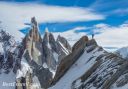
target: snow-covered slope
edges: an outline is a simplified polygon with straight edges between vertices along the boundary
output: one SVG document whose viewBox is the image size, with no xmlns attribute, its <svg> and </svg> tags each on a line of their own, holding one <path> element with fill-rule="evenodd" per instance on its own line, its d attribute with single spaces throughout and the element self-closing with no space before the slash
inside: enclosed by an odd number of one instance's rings
<svg viewBox="0 0 128 89">
<path fill-rule="evenodd" d="M 87 53 L 88 48 L 85 48 L 85 50 L 83 54 L 81 56 L 71 67 L 66 73 L 56 84 L 56 85 L 48 89 L 71 89 L 72 84 L 74 80 L 75 80 L 84 74 L 96 61 L 95 61 L 98 56 L 104 53 L 104 51 L 103 50 L 99 51 L 98 52 L 99 48 L 98 46 L 97 48 L 94 49 L 96 50 L 94 50 L 89 53 Z"/>
</svg>

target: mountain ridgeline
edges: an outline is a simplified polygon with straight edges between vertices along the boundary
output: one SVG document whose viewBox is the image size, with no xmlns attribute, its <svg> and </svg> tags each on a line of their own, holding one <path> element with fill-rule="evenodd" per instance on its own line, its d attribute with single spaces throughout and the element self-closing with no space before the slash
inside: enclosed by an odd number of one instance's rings
<svg viewBox="0 0 128 89">
<path fill-rule="evenodd" d="M 48 29 L 45 30 L 45 33 L 43 39 L 42 39 L 40 34 L 39 33 L 38 26 L 36 21 L 34 17 L 31 20 L 32 28 L 29 32 L 25 37 L 23 40 L 22 44 L 24 49 L 23 48 L 24 52 L 25 53 L 21 54 L 24 59 L 27 60 L 29 66 L 32 71 L 33 72 L 31 72 L 27 70 L 27 73 L 31 74 L 32 76 L 33 77 L 29 79 L 33 81 L 35 80 L 33 78 L 36 77 L 40 84 L 40 87 L 45 88 L 47 88 L 49 85 L 54 76 L 57 67 L 62 58 L 63 58 L 71 52 L 71 48 L 69 44 L 66 40 L 66 39 L 60 36 L 59 35 L 56 41 L 52 33 L 48 32 Z M 22 83 L 22 77 L 19 81 L 19 77 L 17 81 Z M 28 76 L 30 77 L 30 75 Z M 21 60 L 22 62 L 22 59 Z"/>
<path fill-rule="evenodd" d="M 4 74 L 12 79 L 11 78 L 10 74 L 13 73 L 15 77 L 13 81 L 17 84 L 12 88 L 4 87 L 1 88 L 4 89 L 127 89 L 128 85 L 128 61 L 117 54 L 106 52 L 102 47 L 98 45 L 95 39 L 90 39 L 86 36 L 81 37 L 72 47 L 70 45 L 66 39 L 60 35 L 55 39 L 53 33 L 49 32 L 47 28 L 45 30 L 43 37 L 39 34 L 38 24 L 34 16 L 31 20 L 31 28 L 24 38 L 21 43 L 19 43 L 15 42 L 14 38 L 6 32 L 2 30 L 0 32 L 0 44 L 2 49 L 3 49 L 0 54 L 0 80 L 2 75 Z"/>
</svg>

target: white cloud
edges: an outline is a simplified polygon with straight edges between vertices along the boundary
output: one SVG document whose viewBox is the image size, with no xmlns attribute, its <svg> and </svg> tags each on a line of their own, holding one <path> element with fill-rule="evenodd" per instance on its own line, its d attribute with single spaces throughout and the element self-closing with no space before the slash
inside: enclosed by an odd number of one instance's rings
<svg viewBox="0 0 128 89">
<path fill-rule="evenodd" d="M 95 28 L 105 28 L 109 26 L 109 25 L 102 23 L 94 25 Z"/>
<path fill-rule="evenodd" d="M 89 10 L 84 8 L 70 7 L 51 6 L 35 4 L 26 3 L 28 4 L 18 3 L 14 3 L 0 2 L 0 19 L 3 23 L 6 28 L 12 35 L 16 36 L 18 34 L 19 37 L 16 38 L 20 38 L 21 34 L 23 37 L 23 34 L 22 33 L 18 33 L 18 30 L 24 27 L 24 23 L 29 22 L 31 17 L 35 16 L 37 19 L 37 20 L 39 23 L 44 22 L 64 22 L 69 21 L 67 22 L 78 21 L 82 21 L 99 20 L 104 19 L 104 16 L 100 15 L 90 11 Z"/>
<path fill-rule="evenodd" d="M 99 45 L 103 46 L 104 47 L 115 47 L 120 48 L 121 47 L 128 46 L 128 35 L 127 37 L 128 33 L 128 24 L 122 24 L 122 25 L 115 27 L 113 26 L 105 25 L 97 30 L 101 32 L 101 33 L 96 35 L 95 37 Z"/>
</svg>

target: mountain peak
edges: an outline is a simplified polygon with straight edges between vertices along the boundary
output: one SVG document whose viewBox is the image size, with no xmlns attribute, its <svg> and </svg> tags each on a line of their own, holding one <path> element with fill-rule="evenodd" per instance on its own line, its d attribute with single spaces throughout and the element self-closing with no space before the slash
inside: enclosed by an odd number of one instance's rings
<svg viewBox="0 0 128 89">
<path fill-rule="evenodd" d="M 38 24 L 35 17 L 32 17 L 31 20 L 31 28 L 26 38 L 31 39 L 34 41 L 41 41 L 41 39 L 42 41 L 41 36 L 38 29 Z"/>
<path fill-rule="evenodd" d="M 32 25 L 37 26 L 37 22 L 35 17 L 32 17 L 31 20 Z"/>
</svg>

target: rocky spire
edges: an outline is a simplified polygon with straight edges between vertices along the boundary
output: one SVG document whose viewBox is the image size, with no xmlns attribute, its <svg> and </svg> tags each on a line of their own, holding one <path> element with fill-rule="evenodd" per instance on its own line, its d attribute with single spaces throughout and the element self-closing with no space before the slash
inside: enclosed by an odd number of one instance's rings
<svg viewBox="0 0 128 89">
<path fill-rule="evenodd" d="M 37 26 L 37 22 L 35 17 L 32 17 L 31 20 L 32 25 Z"/>
<path fill-rule="evenodd" d="M 47 27 L 46 26 L 45 31 L 43 39 L 43 42 L 46 44 L 50 43 L 49 42 L 49 32 Z"/>
<path fill-rule="evenodd" d="M 41 56 L 42 50 L 42 39 L 40 34 L 38 30 L 38 25 L 36 20 L 35 17 L 32 17 L 31 20 L 31 27 L 32 25 L 31 29 L 24 39 L 23 44 L 25 47 L 23 48 L 27 49 L 29 54 L 31 58 L 31 60 L 34 60 L 38 65 L 42 65 L 42 60 Z"/>
<path fill-rule="evenodd" d="M 35 17 L 32 17 L 31 20 L 31 25 L 32 27 L 28 35 L 30 36 L 30 38 L 34 41 L 40 41 L 41 43 L 41 36 L 38 29 L 38 24 Z"/>
</svg>

